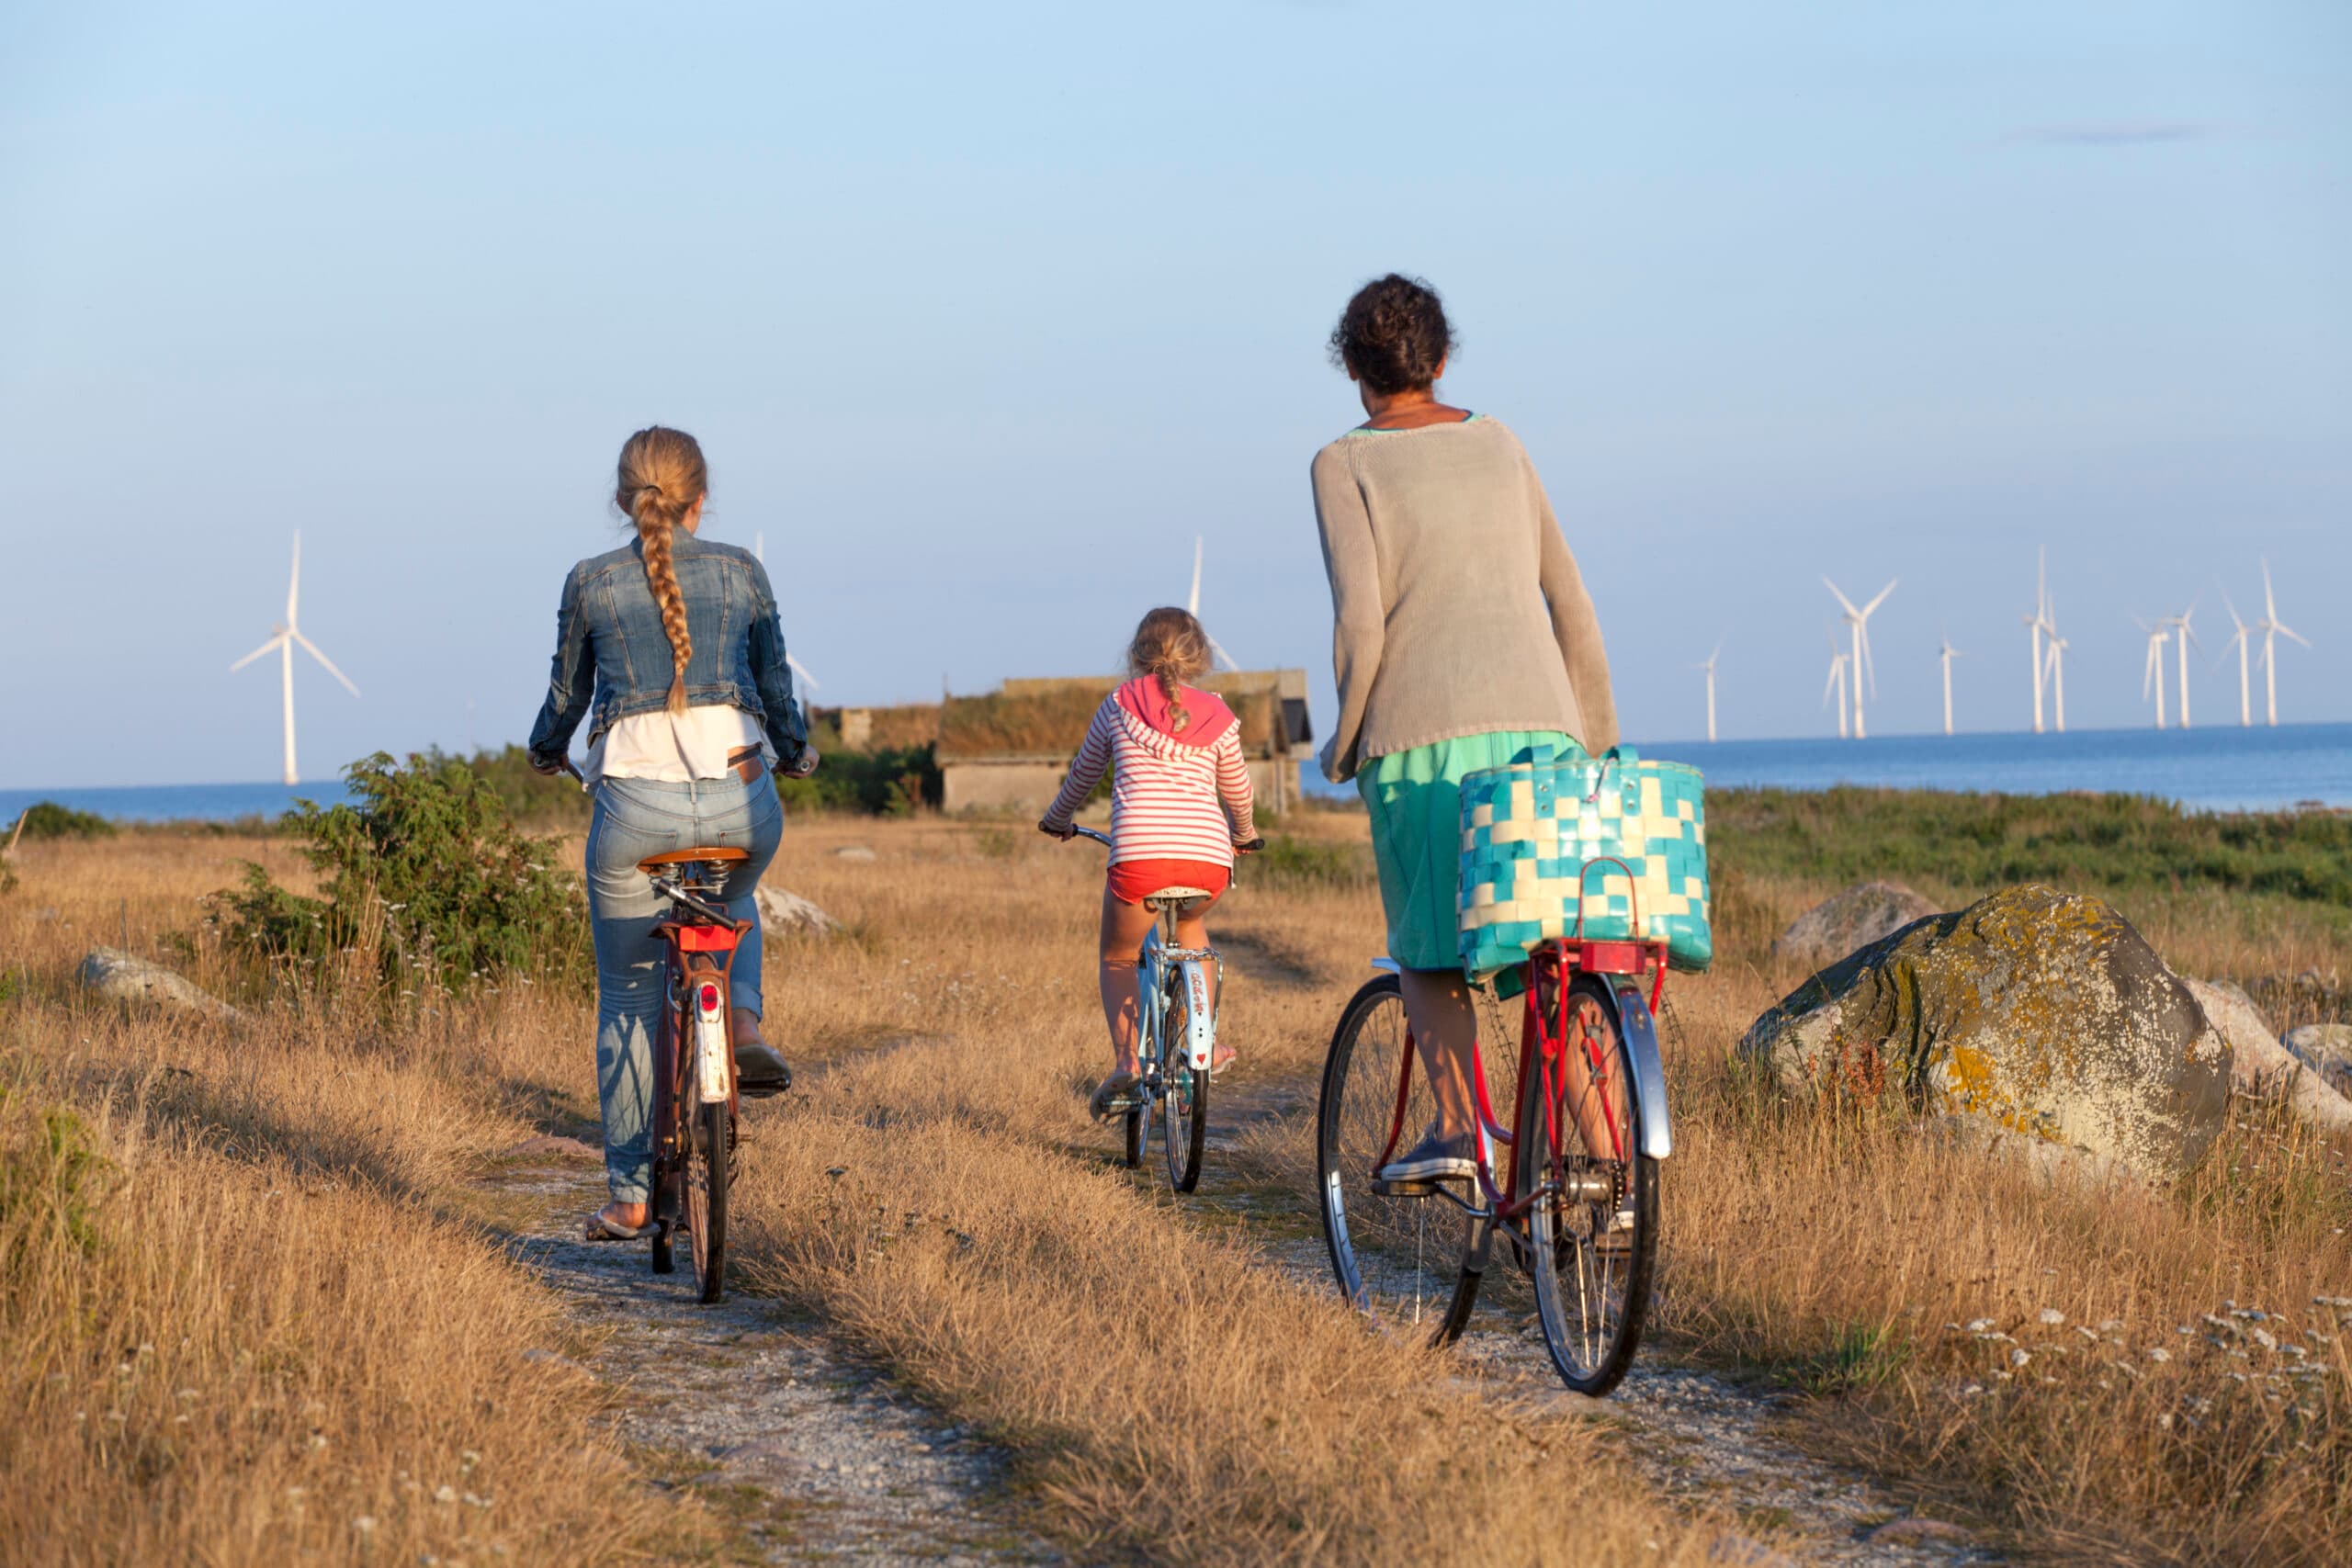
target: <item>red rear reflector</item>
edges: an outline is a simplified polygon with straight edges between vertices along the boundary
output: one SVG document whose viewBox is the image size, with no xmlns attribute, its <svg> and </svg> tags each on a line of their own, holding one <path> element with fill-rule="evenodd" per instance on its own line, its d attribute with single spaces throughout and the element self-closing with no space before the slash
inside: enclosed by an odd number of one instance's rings
<svg viewBox="0 0 2352 1568">
<path fill-rule="evenodd" d="M 719 995 L 717 986 L 707 983 L 702 986 L 700 992 L 700 1006 L 702 1010 L 706 1012 L 717 1011 L 719 1004 Z"/>
</svg>

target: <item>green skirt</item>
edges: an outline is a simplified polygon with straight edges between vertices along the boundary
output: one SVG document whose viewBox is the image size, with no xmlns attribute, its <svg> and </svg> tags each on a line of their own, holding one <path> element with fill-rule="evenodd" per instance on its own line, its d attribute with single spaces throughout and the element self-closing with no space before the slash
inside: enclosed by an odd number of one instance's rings
<svg viewBox="0 0 2352 1568">
<path fill-rule="evenodd" d="M 1407 969 L 1459 969 L 1461 963 L 1458 935 L 1461 846 L 1460 780 L 1469 773 L 1524 760 L 1531 747 L 1549 746 L 1563 761 L 1585 755 L 1577 742 L 1560 732 L 1498 732 L 1456 738 L 1373 759 L 1357 775 L 1358 789 L 1370 812 L 1371 834 L 1386 921 L 1389 957 Z"/>
</svg>

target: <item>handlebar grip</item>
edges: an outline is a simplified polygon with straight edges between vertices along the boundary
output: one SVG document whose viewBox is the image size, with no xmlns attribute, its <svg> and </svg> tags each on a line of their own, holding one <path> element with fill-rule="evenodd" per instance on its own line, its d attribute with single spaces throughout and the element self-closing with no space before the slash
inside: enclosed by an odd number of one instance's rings
<svg viewBox="0 0 2352 1568">
<path fill-rule="evenodd" d="M 1244 853 L 1255 853 L 1266 849 L 1266 840 L 1261 835 L 1246 841 L 1237 842 L 1236 849 Z"/>
</svg>

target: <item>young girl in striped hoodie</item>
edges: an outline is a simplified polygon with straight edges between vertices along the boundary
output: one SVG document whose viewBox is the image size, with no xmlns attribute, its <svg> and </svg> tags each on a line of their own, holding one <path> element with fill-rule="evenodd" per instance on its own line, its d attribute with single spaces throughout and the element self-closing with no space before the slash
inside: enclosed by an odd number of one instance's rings
<svg viewBox="0 0 2352 1568">
<path fill-rule="evenodd" d="M 1111 858 L 1101 920 L 1100 990 L 1114 1053 L 1114 1071 L 1095 1089 L 1091 1109 L 1100 1121 L 1137 1087 L 1138 968 L 1141 948 L 1155 920 L 1142 901 L 1163 887 L 1190 886 L 1220 896 L 1229 883 L 1237 848 L 1255 842 L 1251 788 L 1234 714 L 1218 696 L 1185 684 L 1211 669 L 1210 641 L 1197 619 L 1183 609 L 1154 609 L 1141 621 L 1126 655 L 1131 677 L 1098 707 L 1063 785 L 1040 824 L 1040 830 L 1064 840 L 1073 836 L 1072 818 L 1109 768 L 1114 772 Z M 1178 942 L 1188 948 L 1207 946 L 1204 913 L 1214 897 L 1188 906 L 1178 920 Z M 1211 1072 L 1221 1069 L 1233 1052 L 1220 1038 Z"/>
</svg>

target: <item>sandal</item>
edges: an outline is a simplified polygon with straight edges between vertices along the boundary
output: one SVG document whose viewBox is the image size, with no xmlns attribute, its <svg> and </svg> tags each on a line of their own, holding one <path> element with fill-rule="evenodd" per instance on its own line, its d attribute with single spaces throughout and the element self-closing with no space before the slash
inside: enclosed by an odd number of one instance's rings
<svg viewBox="0 0 2352 1568">
<path fill-rule="evenodd" d="M 633 1228 L 609 1219 L 601 1209 L 585 1218 L 582 1239 L 588 1243 L 624 1242 L 644 1238 L 655 1229 L 655 1223 L 650 1220 L 644 1224 Z"/>
<path fill-rule="evenodd" d="M 1216 1043 L 1212 1055 L 1208 1076 L 1213 1079 L 1217 1078 L 1236 1059 L 1236 1052 L 1233 1046 L 1222 1040 Z"/>
<path fill-rule="evenodd" d="M 1142 1082 L 1137 1073 L 1115 1072 L 1101 1081 L 1093 1091 L 1090 1103 L 1090 1111 L 1093 1120 L 1099 1122 L 1109 1120 L 1113 1115 L 1133 1109 L 1135 1093 Z"/>
</svg>

